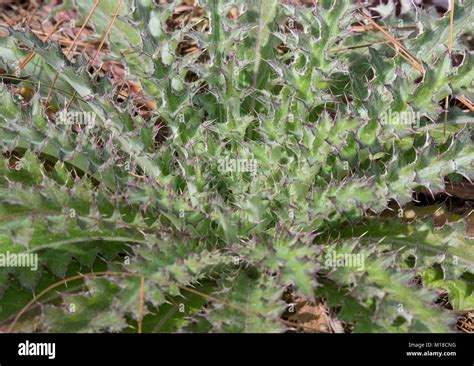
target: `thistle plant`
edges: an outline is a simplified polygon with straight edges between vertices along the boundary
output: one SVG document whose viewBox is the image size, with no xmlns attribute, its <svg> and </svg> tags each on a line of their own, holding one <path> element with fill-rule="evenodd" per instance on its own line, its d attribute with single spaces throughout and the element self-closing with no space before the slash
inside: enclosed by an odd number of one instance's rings
<svg viewBox="0 0 474 366">
<path fill-rule="evenodd" d="M 86 24 L 94 30 L 95 41 L 105 34 L 108 46 L 92 57 L 85 52 L 68 54 L 55 40 L 42 40 L 27 27 L 11 27 L 0 41 L 0 68 L 5 69 L 0 86 L 0 253 L 37 255 L 39 268 L 7 266 L 0 268 L 0 321 L 11 331 L 78 332 L 285 332 L 295 327 L 282 316 L 289 308 L 286 292 L 309 300 L 322 298 L 354 332 L 455 332 L 456 314 L 473 309 L 473 264 L 472 215 L 441 211 L 407 220 L 415 192 L 426 191 L 432 196 L 445 191 L 445 180 L 474 180 L 471 113 L 454 100 L 474 101 L 473 56 L 468 40 L 474 21 L 472 1 L 457 1 L 453 19 L 420 8 L 401 18 L 412 27 L 398 35 L 400 18 L 390 15 L 377 24 L 366 10 L 344 0 L 321 0 L 313 7 L 287 5 L 276 0 L 199 0 L 200 17 L 169 25 L 180 3 L 160 4 L 150 0 L 100 1 L 95 10 L 93 0 L 66 1 L 55 11 L 74 10 L 80 15 L 76 27 Z M 104 65 L 122 67 L 125 81 L 118 85 Z M 446 291 L 454 312 L 434 302 Z M 14 91 L 20 86 L 32 94 L 27 98 Z M 35 56 L 22 68 L 17 68 L 32 51 Z M 360 259 L 356 266 L 347 259 Z M 445 109 L 446 97 L 453 102 Z"/>
</svg>

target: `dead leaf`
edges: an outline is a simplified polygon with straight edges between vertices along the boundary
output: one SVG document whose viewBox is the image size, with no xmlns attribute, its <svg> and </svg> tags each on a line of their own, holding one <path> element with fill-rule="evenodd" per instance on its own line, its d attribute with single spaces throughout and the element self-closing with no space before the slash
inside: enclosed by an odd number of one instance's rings
<svg viewBox="0 0 474 366">
<path fill-rule="evenodd" d="M 331 324 L 332 321 L 328 315 L 328 310 L 323 303 L 316 303 L 308 301 L 302 298 L 296 298 L 295 303 L 294 312 L 289 312 L 288 321 L 295 324 L 296 328 L 306 333 L 329 333 L 334 332 L 335 329 L 340 330 L 340 329 L 336 323 Z"/>
</svg>

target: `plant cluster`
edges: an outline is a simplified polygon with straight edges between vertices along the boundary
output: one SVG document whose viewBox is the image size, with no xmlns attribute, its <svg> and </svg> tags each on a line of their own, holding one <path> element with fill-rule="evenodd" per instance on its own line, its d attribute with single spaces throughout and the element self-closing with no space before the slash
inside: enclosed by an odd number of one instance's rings
<svg viewBox="0 0 474 366">
<path fill-rule="evenodd" d="M 201 15 L 178 24 L 171 22 L 180 3 L 158 4 L 151 0 L 124 1 L 108 37 L 108 49 L 93 59 L 84 52 L 68 55 L 56 41 L 44 41 L 26 27 L 14 26 L 0 40 L 0 68 L 5 70 L 0 88 L 0 254 L 38 254 L 39 270 L 14 265 L 0 268 L 0 320 L 12 330 L 55 332 L 207 332 L 281 332 L 293 328 L 282 316 L 290 306 L 287 293 L 307 299 L 322 298 L 354 332 L 453 332 L 457 312 L 473 309 L 474 242 L 468 229 L 473 217 L 441 210 L 414 218 L 406 207 L 420 189 L 433 196 L 445 190 L 445 181 L 469 181 L 474 178 L 472 132 L 472 115 L 453 103 L 445 109 L 445 98 L 474 100 L 474 56 L 469 44 L 474 16 L 472 1 L 457 1 L 451 30 L 449 13 L 441 17 L 428 9 L 405 13 L 402 21 L 415 27 L 398 35 L 399 18 L 387 14 L 382 25 L 411 53 L 409 59 L 349 0 L 319 0 L 316 7 L 290 6 L 275 0 L 199 0 Z M 118 1 L 103 0 L 88 21 L 97 36 L 107 32 Z M 93 0 L 69 0 L 53 11 L 75 10 L 80 16 L 76 26 L 82 25 L 94 4 Z M 107 65 L 121 65 L 125 82 L 117 83 Z M 435 303 L 440 293 L 447 291 L 453 312 Z M 18 75 L 14 69 L 33 51 L 35 56 Z M 37 294 L 25 313 L 19 311 Z M 371 29 L 355 33 L 354 26 Z"/>
</svg>

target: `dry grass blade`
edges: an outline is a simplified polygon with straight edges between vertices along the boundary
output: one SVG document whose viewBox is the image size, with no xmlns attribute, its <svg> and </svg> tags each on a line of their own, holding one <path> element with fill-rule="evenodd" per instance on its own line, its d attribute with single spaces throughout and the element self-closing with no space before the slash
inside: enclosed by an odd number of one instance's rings
<svg viewBox="0 0 474 366">
<path fill-rule="evenodd" d="M 448 51 L 451 55 L 452 50 L 453 38 L 453 28 L 454 14 L 455 4 L 454 0 L 450 0 L 450 25 L 449 34 Z"/>
<path fill-rule="evenodd" d="M 353 32 L 361 32 L 372 31 L 377 28 L 372 26 L 364 25 L 357 25 L 359 26 L 354 26 L 349 29 Z M 406 26 L 402 27 L 395 27 L 393 28 L 399 31 L 412 31 L 418 29 L 414 26 Z M 387 29 L 387 27 L 380 27 L 383 29 Z"/>
<path fill-rule="evenodd" d="M 111 31 L 116 20 L 121 7 L 123 3 L 123 0 L 120 0 L 120 1 L 118 5 L 110 22 L 109 23 L 105 33 L 93 57 L 89 62 L 88 65 L 92 67 L 96 59 L 100 53 Z M 74 91 L 73 95 L 65 107 L 66 112 L 67 111 L 74 100 L 78 92 Z M 101 67 L 99 67 L 97 71 L 99 71 Z"/>
<path fill-rule="evenodd" d="M 457 97 L 457 98 L 463 105 L 467 107 L 473 112 L 474 112 L 474 106 L 468 101 L 462 97 Z"/>
<path fill-rule="evenodd" d="M 398 48 L 395 47 L 390 44 L 392 42 L 388 42 L 386 45 L 390 48 L 397 54 L 407 61 L 409 64 L 422 73 L 423 73 L 423 71 L 419 69 L 419 64 L 418 64 L 408 57 L 403 53 L 400 53 Z"/>
<path fill-rule="evenodd" d="M 375 28 L 383 33 L 395 47 L 402 52 L 396 52 L 401 55 L 403 53 L 405 57 L 402 57 L 406 60 L 421 73 L 423 74 L 424 70 L 422 65 L 420 61 L 415 58 L 406 48 L 391 35 L 382 27 L 378 24 L 369 16 L 363 11 L 359 8 L 359 13 L 363 15 L 365 19 L 369 21 Z M 410 61 L 407 60 L 410 59 Z"/>
<path fill-rule="evenodd" d="M 17 73 L 23 71 L 27 64 L 35 57 L 36 53 L 37 52 L 33 51 L 31 53 L 27 55 L 25 59 L 21 62 L 17 69 Z M 46 36 L 43 40 L 43 42 L 45 42 L 56 32 L 59 27 L 63 22 L 64 21 L 59 21 L 51 30 Z"/>
<path fill-rule="evenodd" d="M 139 307 L 138 326 L 138 333 L 142 333 L 143 311 L 144 305 L 144 292 L 145 286 L 144 288 L 145 282 L 145 278 L 146 277 L 142 276 L 140 278 L 140 294 Z"/>
<path fill-rule="evenodd" d="M 112 18 L 102 39 L 100 44 L 95 53 L 92 59 L 89 64 L 93 65 L 96 59 L 100 53 L 106 41 L 106 40 L 112 29 L 117 17 L 123 3 L 123 0 L 120 0 L 118 5 Z"/>
<path fill-rule="evenodd" d="M 91 18 L 94 13 L 100 2 L 100 0 L 96 0 L 95 4 L 94 5 L 89 12 L 84 22 L 79 31 L 75 37 L 72 44 L 69 47 L 66 52 L 66 56 L 69 56 L 74 47 L 78 41 L 78 40 Z"/>
<path fill-rule="evenodd" d="M 454 15 L 454 6 L 455 8 L 454 0 L 450 0 L 450 25 L 449 32 L 448 49 L 448 53 L 449 57 L 451 57 L 452 51 L 453 25 Z M 447 118 L 449 103 L 449 96 L 446 96 L 445 101 L 445 111 L 444 120 L 443 135 L 444 141 L 446 138 L 446 134 Z"/>
<path fill-rule="evenodd" d="M 72 44 L 74 45 L 72 46 L 79 46 L 83 48 L 93 47 L 93 44 L 92 44 L 85 42 L 81 42 L 79 41 L 75 42 L 72 40 L 66 37 L 58 35 L 51 35 L 50 39 L 68 47 Z M 39 36 L 46 36 L 46 33 L 38 30 L 32 30 L 32 32 Z"/>
<path fill-rule="evenodd" d="M 96 2 L 92 8 L 89 12 L 84 22 L 79 31 L 72 42 L 68 48 L 66 52 L 66 57 L 68 57 L 74 48 L 77 43 L 79 38 L 87 25 L 96 9 L 100 2 L 100 0 L 96 0 Z M 51 97 L 52 92 L 53 88 L 50 88 L 47 95 L 46 104 L 48 104 Z M 60 73 L 56 73 L 56 74 L 51 85 L 54 87 L 56 83 Z"/>
<path fill-rule="evenodd" d="M 349 47 L 339 48 L 332 50 L 332 52 L 341 52 L 359 48 L 370 47 L 379 44 L 387 44 L 391 42 L 389 41 L 379 41 L 375 42 L 366 44 L 350 46 Z M 396 40 L 399 41 L 407 38 L 406 35 L 405 37 L 401 37 Z"/>
</svg>

